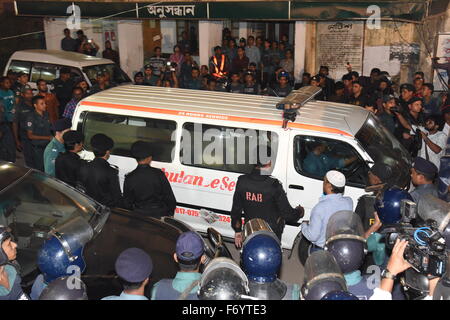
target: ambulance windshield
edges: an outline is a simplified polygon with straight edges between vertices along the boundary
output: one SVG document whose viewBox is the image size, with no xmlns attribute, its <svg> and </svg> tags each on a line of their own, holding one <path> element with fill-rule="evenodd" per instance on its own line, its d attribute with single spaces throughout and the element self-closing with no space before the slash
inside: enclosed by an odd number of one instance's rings
<svg viewBox="0 0 450 320">
<path fill-rule="evenodd" d="M 409 179 L 409 170 L 411 162 L 410 156 L 404 147 L 400 143 L 381 123 L 377 118 L 370 114 L 368 118 L 356 135 L 356 138 L 370 156 L 375 163 L 381 162 L 386 165 L 390 166 L 396 174 L 391 178 L 393 179 L 387 183 L 401 187 L 402 187 L 408 183 Z"/>
</svg>

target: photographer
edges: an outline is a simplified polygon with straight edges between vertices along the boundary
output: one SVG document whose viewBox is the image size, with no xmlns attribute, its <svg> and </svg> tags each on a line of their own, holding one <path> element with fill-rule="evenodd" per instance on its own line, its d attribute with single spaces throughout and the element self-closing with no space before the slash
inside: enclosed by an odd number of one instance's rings
<svg viewBox="0 0 450 320">
<path fill-rule="evenodd" d="M 419 156 L 428 160 L 431 162 L 439 169 L 440 163 L 440 158 L 444 155 L 444 151 L 447 141 L 447 136 L 443 132 L 439 130 L 441 126 L 441 120 L 439 116 L 431 115 L 426 118 L 425 124 L 425 128 L 428 132 L 420 131 L 423 141 L 422 146 L 419 152 Z"/>
<path fill-rule="evenodd" d="M 396 104 L 396 100 L 394 96 L 395 95 L 384 95 L 382 100 L 383 112 L 381 112 L 378 116 L 379 119 L 386 129 L 387 129 L 393 134 L 398 126 L 398 122 L 394 112 L 399 110 Z"/>
<path fill-rule="evenodd" d="M 167 63 L 161 75 L 160 82 L 161 80 L 161 86 L 165 87 L 178 88 L 179 88 L 179 84 L 178 79 L 176 73 L 177 68 L 177 64 L 173 62 L 167 62 Z"/>
<path fill-rule="evenodd" d="M 87 37 L 85 37 L 78 50 L 78 52 L 85 54 L 85 55 L 96 56 L 97 53 L 99 49 L 99 46 L 91 39 L 88 40 Z"/>
<path fill-rule="evenodd" d="M 392 251 L 392 253 L 385 270 L 382 274 L 382 279 L 379 288 L 374 289 L 374 293 L 369 300 L 392 300 L 392 293 L 394 286 L 394 282 L 397 275 L 403 272 L 412 266 L 404 259 L 404 253 L 409 241 L 397 239 Z M 429 294 L 422 300 L 431 300 L 436 286 L 440 278 L 429 279 Z"/>
<path fill-rule="evenodd" d="M 190 79 L 192 70 L 195 67 L 199 68 L 198 67 L 197 63 L 194 61 L 190 53 L 191 52 L 185 52 L 184 55 L 184 60 L 182 64 L 181 63 L 180 82 L 180 86 L 184 88 L 186 87 L 186 82 Z"/>
</svg>

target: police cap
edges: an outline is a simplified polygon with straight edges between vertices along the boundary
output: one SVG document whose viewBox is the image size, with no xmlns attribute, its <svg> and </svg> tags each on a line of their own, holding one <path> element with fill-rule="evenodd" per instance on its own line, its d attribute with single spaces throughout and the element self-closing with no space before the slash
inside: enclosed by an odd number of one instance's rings
<svg viewBox="0 0 450 320">
<path fill-rule="evenodd" d="M 384 95 L 383 98 L 383 103 L 388 103 L 386 102 L 390 101 L 394 99 L 395 101 L 395 96 L 391 94 L 387 94 L 389 95 Z"/>
<path fill-rule="evenodd" d="M 115 269 L 118 276 L 124 280 L 131 283 L 138 283 L 142 282 L 148 278 L 152 272 L 153 268 L 152 258 L 144 251 L 138 248 L 130 248 L 125 250 L 120 254 L 115 263 Z"/>
<path fill-rule="evenodd" d="M 150 143 L 143 141 L 137 141 L 131 145 L 131 154 L 135 159 L 140 160 L 153 156 L 152 147 Z"/>
<path fill-rule="evenodd" d="M 92 147 L 97 150 L 100 151 L 106 151 L 111 150 L 114 146 L 114 141 L 109 137 L 104 134 L 99 133 L 101 134 L 97 134 L 92 137 L 90 142 Z"/>
<path fill-rule="evenodd" d="M 415 102 L 419 101 L 423 102 L 423 99 L 419 97 L 413 97 L 408 101 L 409 103 L 410 104 L 411 104 Z"/>
<path fill-rule="evenodd" d="M 320 81 L 321 79 L 320 75 L 315 75 L 317 76 L 313 76 L 311 79 L 311 81 L 321 82 Z"/>
<path fill-rule="evenodd" d="M 421 173 L 423 173 L 430 176 L 436 175 L 438 171 L 437 167 L 431 162 L 421 157 L 417 157 L 414 159 L 413 168 L 416 170 Z"/>
<path fill-rule="evenodd" d="M 376 162 L 369 171 L 370 172 L 374 175 L 378 177 L 382 182 L 382 183 L 386 183 L 391 177 L 393 172 L 391 167 L 383 163 L 379 162 Z"/>
<path fill-rule="evenodd" d="M 408 83 L 405 83 L 401 85 L 400 90 L 406 89 L 406 90 L 414 92 L 415 90 L 414 86 L 412 84 Z"/>
<path fill-rule="evenodd" d="M 145 65 L 144 68 L 145 70 L 149 69 L 153 70 L 153 66 L 152 66 L 149 64 Z"/>
</svg>

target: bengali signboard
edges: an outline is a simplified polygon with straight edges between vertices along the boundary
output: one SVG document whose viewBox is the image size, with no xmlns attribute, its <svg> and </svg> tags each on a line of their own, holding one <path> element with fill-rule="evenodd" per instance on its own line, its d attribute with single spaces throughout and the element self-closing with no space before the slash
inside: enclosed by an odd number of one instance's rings
<svg viewBox="0 0 450 320">
<path fill-rule="evenodd" d="M 330 76 L 339 81 L 343 75 L 348 72 L 346 68 L 347 61 L 351 64 L 353 70 L 361 73 L 362 67 L 364 32 L 364 23 L 356 21 L 342 21 L 338 22 L 321 22 L 317 23 L 316 51 L 317 53 L 316 59 L 318 68 L 320 65 L 329 66 Z"/>
<path fill-rule="evenodd" d="M 161 2 L 155 5 L 151 4 L 147 5 L 146 7 L 139 10 L 139 17 L 142 18 L 165 19 L 207 19 L 207 3 L 201 3 L 185 2 L 183 3 Z"/>
</svg>

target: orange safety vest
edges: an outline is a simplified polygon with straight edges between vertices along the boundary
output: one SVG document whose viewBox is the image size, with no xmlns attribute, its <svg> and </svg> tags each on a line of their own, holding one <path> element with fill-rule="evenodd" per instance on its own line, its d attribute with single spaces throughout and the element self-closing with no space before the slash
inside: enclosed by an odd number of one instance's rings
<svg viewBox="0 0 450 320">
<path fill-rule="evenodd" d="M 225 63 L 225 56 L 223 53 L 221 56 L 221 63 L 220 68 L 219 70 L 217 58 L 214 54 L 213 59 L 213 60 L 215 67 L 215 73 L 212 74 L 213 76 L 218 77 L 222 77 L 226 75 L 226 72 L 223 71 Z"/>
</svg>

